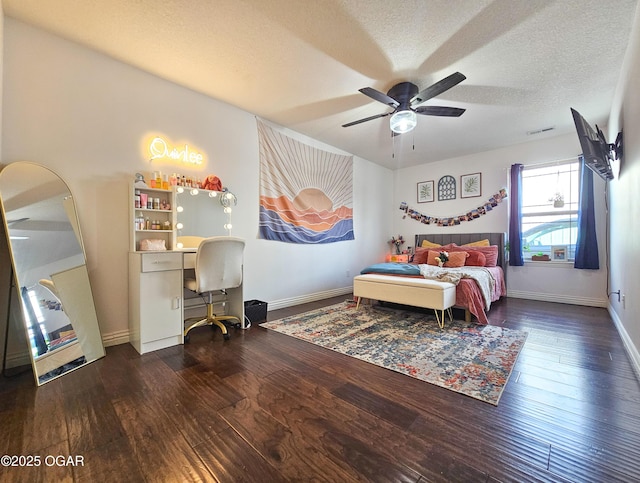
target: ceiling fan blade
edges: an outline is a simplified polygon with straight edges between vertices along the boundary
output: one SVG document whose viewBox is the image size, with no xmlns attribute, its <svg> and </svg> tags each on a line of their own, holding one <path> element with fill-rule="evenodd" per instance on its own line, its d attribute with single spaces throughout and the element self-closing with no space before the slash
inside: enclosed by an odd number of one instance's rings
<svg viewBox="0 0 640 483">
<path fill-rule="evenodd" d="M 460 117 L 465 111 L 465 109 L 459 108 L 450 107 L 434 106 L 422 106 L 413 110 L 418 114 L 435 116 L 452 117 Z"/>
<path fill-rule="evenodd" d="M 413 108 L 428 100 L 448 90 L 466 79 L 464 75 L 456 71 L 455 73 L 439 81 L 415 95 L 410 102 Z"/>
<path fill-rule="evenodd" d="M 21 223 L 30 219 L 26 217 L 22 217 L 24 218 L 21 218 L 13 220 L 7 220 L 7 225 L 13 225 L 11 224 Z"/>
<path fill-rule="evenodd" d="M 349 127 L 358 124 L 362 123 L 379 118 L 389 116 L 387 115 L 393 114 L 391 112 L 372 116 L 355 121 L 342 125 L 342 127 Z"/>
<path fill-rule="evenodd" d="M 399 106 L 399 102 L 394 99 L 386 94 L 369 87 L 364 87 L 366 88 L 359 89 L 360 92 L 377 101 L 387 105 L 395 109 Z"/>
</svg>

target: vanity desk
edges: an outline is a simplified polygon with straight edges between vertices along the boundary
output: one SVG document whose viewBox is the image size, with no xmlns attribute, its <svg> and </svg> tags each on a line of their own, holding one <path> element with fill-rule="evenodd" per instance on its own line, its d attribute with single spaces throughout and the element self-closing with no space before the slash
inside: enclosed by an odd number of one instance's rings
<svg viewBox="0 0 640 483">
<path fill-rule="evenodd" d="M 185 343 L 183 336 L 185 312 L 203 311 L 204 304 L 200 296 L 184 288 L 185 271 L 194 270 L 197 247 L 178 247 L 178 240 L 183 236 L 205 237 L 228 235 L 230 211 L 219 200 L 225 193 L 200 190 L 193 194 L 189 188 L 180 191 L 175 187 L 168 191 L 131 186 L 132 195 L 130 217 L 132 230 L 129 257 L 129 323 L 130 343 L 141 354 Z M 244 307 L 242 286 L 226 290 L 226 297 L 221 295 L 217 309 L 224 310 L 226 314 L 235 316 L 244 321 Z M 144 210 L 137 208 L 135 202 L 136 190 L 151 197 L 164 199 L 169 210 Z M 171 223 L 172 230 L 147 230 L 145 226 L 140 228 L 139 221 L 141 213 L 143 217 L 148 213 Z M 164 240 L 167 250 L 140 251 L 141 242 L 146 239 Z"/>
</svg>

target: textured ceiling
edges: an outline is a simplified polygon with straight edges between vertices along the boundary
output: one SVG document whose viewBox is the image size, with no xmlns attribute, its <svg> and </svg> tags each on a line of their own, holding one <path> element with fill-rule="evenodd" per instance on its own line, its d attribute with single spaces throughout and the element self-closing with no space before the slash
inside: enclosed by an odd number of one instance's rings
<svg viewBox="0 0 640 483">
<path fill-rule="evenodd" d="M 570 132 L 574 129 L 569 107 L 577 109 L 591 124 L 606 124 L 638 0 L 632 0 L 210 0 L 2 0 L 5 15 L 36 26 L 137 67 L 384 166 L 398 168 L 479 152 Z M 417 128 L 411 133 L 391 138 L 388 116 L 344 129 L 342 124 L 391 110 L 357 91 L 366 86 L 385 92 L 399 81 L 412 81 L 420 90 L 458 70 L 468 79 L 424 104 L 460 107 L 468 110 L 459 118 L 419 116 Z M 527 133 L 552 127 L 551 131 L 538 134 Z"/>
</svg>

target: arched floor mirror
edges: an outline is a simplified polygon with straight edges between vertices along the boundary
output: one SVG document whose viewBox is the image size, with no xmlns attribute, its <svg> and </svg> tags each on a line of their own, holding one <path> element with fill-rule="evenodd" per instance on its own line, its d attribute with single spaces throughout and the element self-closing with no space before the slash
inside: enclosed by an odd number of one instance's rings
<svg viewBox="0 0 640 483">
<path fill-rule="evenodd" d="M 11 306 L 19 305 L 23 321 L 36 384 L 43 384 L 104 356 L 104 351 L 86 266 L 86 259 L 74 200 L 66 183 L 55 173 L 46 167 L 30 162 L 16 162 L 5 166 L 0 172 L 0 200 L 7 242 L 12 262 L 15 288 L 12 292 Z M 3 320 L 0 325 L 8 324 L 10 320 Z M 5 359 L 10 351 L 5 349 Z"/>
</svg>

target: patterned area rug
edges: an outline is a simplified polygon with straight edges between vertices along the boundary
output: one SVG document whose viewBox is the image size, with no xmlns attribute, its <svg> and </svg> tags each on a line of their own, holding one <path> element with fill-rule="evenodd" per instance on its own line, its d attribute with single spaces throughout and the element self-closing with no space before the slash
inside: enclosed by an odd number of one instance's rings
<svg viewBox="0 0 640 483">
<path fill-rule="evenodd" d="M 449 389 L 492 404 L 497 405 L 521 349 L 527 337 L 527 332 L 494 326 L 470 324 L 456 320 L 447 322 L 444 329 L 439 328 L 433 316 L 422 313 L 368 305 L 362 306 L 356 311 L 354 302 L 344 302 L 339 304 L 270 322 L 264 323 L 260 326 L 405 374 L 429 383 Z"/>
</svg>

